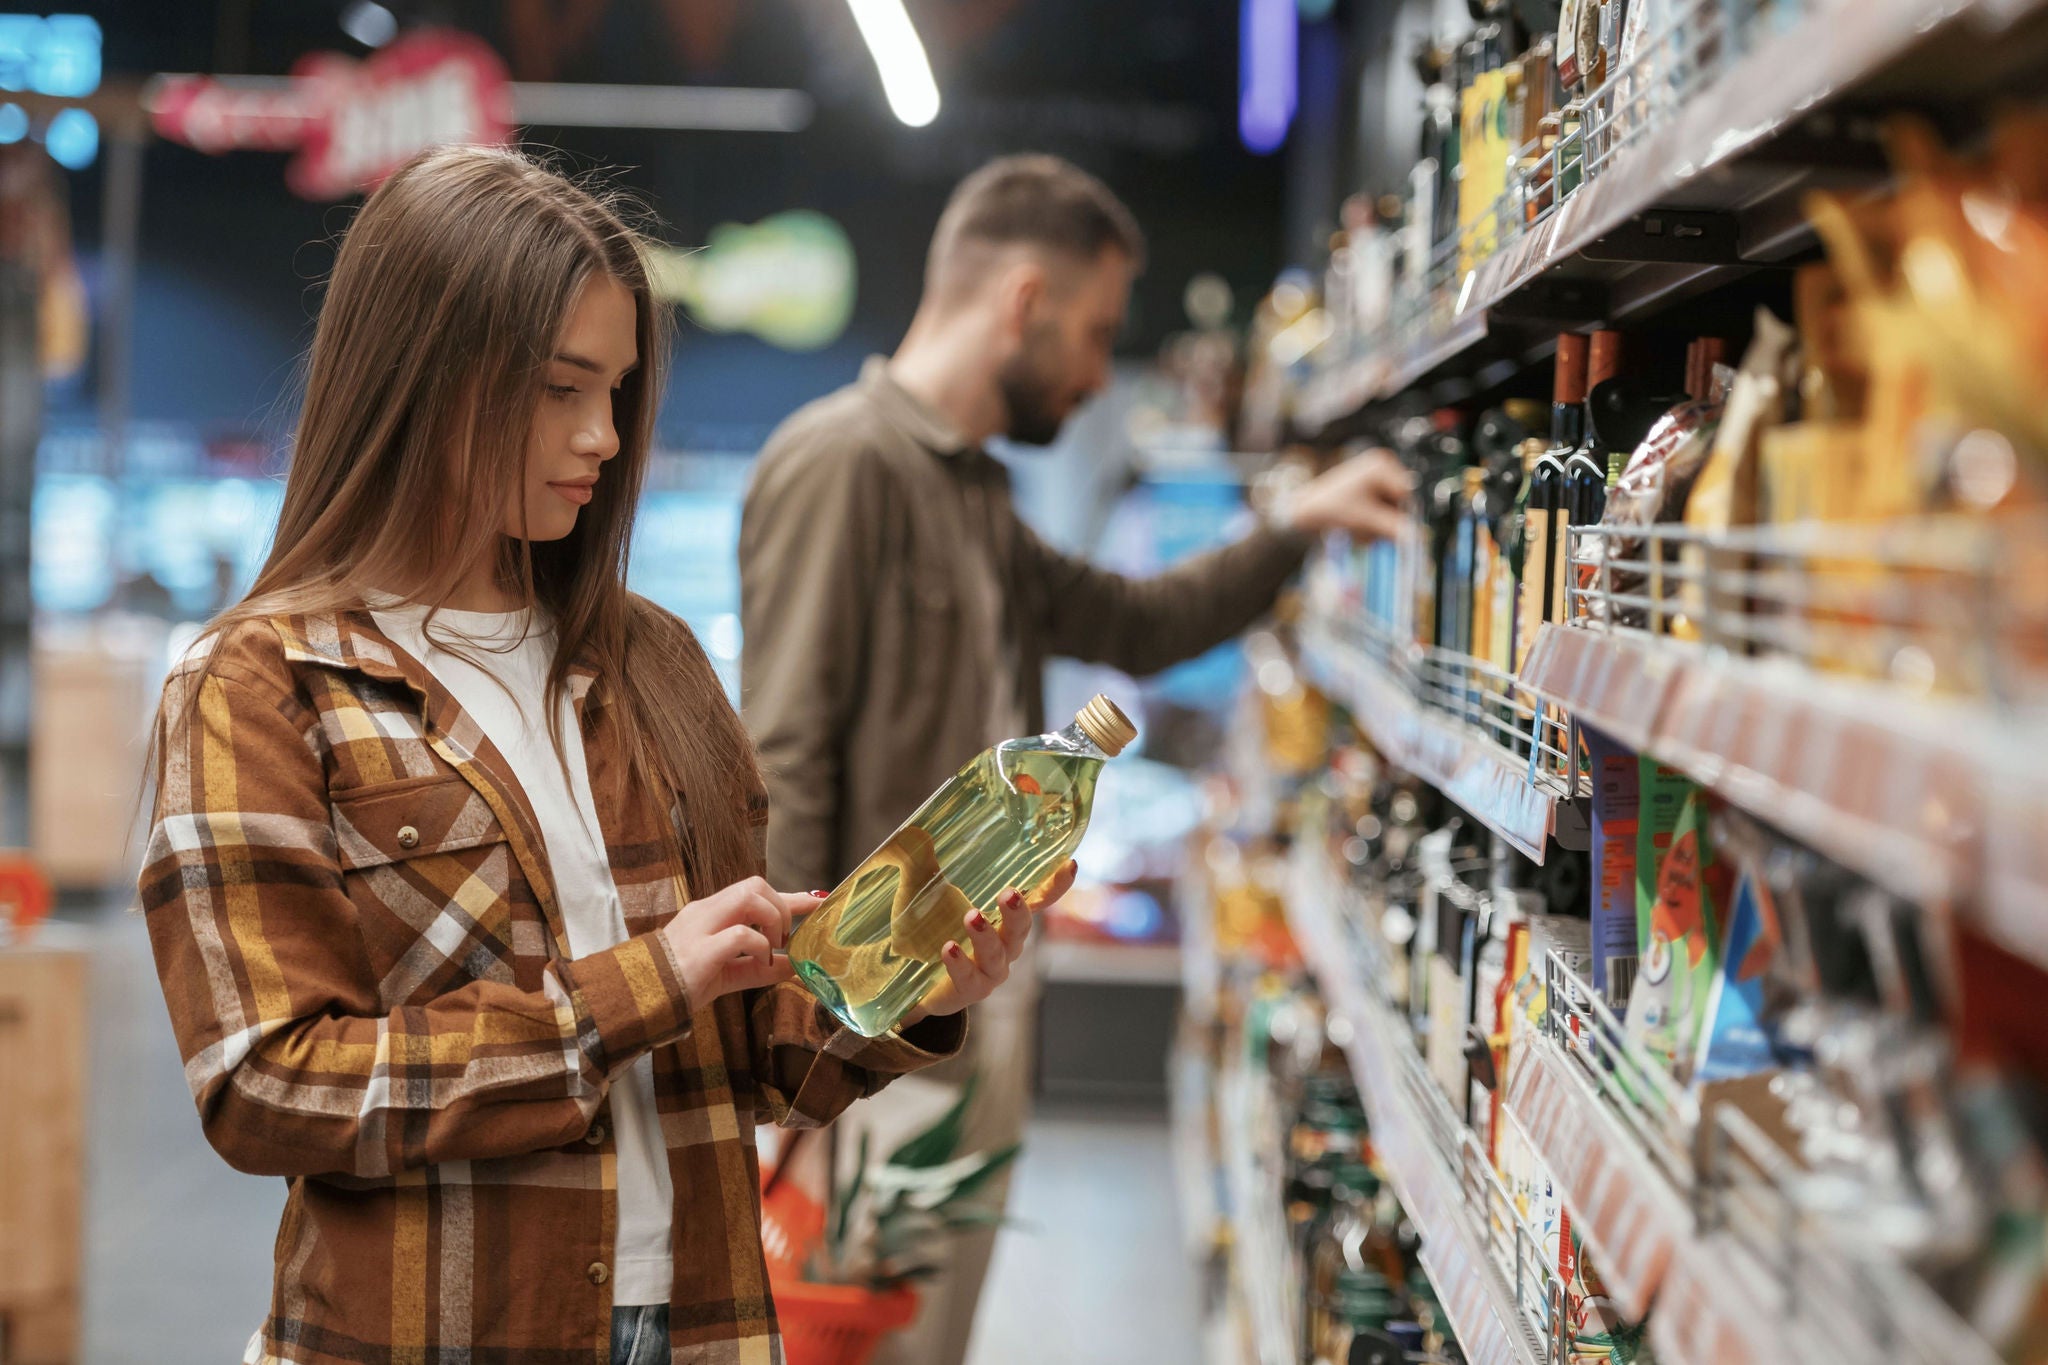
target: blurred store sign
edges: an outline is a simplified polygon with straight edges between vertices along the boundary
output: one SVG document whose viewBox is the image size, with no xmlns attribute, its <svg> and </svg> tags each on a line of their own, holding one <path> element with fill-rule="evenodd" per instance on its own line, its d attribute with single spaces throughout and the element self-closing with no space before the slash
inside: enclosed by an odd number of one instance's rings
<svg viewBox="0 0 2048 1365">
<path fill-rule="evenodd" d="M 511 88 L 501 60 L 483 40 L 453 30 L 421 30 L 410 33 L 361 63 L 335 54 L 317 54 L 302 61 L 288 83 L 260 85 L 202 77 L 165 77 L 150 93 L 150 112 L 158 134 L 214 155 L 233 150 L 296 151 L 286 177 L 294 192 L 314 200 L 334 199 L 374 186 L 417 152 L 436 144 L 504 142 L 513 127 Z"/>
<path fill-rule="evenodd" d="M 0 14 L 0 91 L 30 92 L 62 98 L 81 97 L 95 92 L 101 79 L 101 29 L 93 18 L 76 15 L 52 15 Z"/>
<path fill-rule="evenodd" d="M 754 225 L 727 224 L 716 227 L 702 250 L 659 249 L 652 262 L 657 293 L 667 301 L 683 304 L 698 323 L 717 332 L 748 332 L 781 349 L 803 351 L 828 346 L 843 333 L 851 317 L 856 295 L 856 261 L 851 241 L 837 222 L 811 210 L 795 210 L 774 215 Z"/>
<path fill-rule="evenodd" d="M 89 96 L 99 89 L 102 71 L 102 33 L 97 21 L 85 15 L 0 14 L 0 91 L 69 100 Z M 99 128 L 93 114 L 82 108 L 64 108 L 45 118 L 33 118 L 21 104 L 7 100 L 0 93 L 0 146 L 30 138 L 42 143 L 52 158 L 67 169 L 81 170 L 96 160 L 100 139 Z"/>
</svg>

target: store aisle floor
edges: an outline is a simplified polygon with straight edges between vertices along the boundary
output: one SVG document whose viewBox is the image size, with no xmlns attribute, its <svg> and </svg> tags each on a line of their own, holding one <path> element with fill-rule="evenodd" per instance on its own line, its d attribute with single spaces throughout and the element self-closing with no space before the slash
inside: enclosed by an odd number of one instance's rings
<svg viewBox="0 0 2048 1365">
<path fill-rule="evenodd" d="M 1200 1360 L 1195 1275 L 1182 1251 L 1167 1119 L 1163 1111 L 1041 1107 L 1031 1123 L 1011 1190 L 1010 1209 L 1021 1225 L 1004 1230 L 998 1240 L 967 1365 L 1123 1365 L 1128 1362 L 1193 1365 Z"/>
<path fill-rule="evenodd" d="M 283 1182 L 234 1173 L 206 1145 L 182 1078 L 140 917 L 110 909 L 85 919 L 94 941 L 92 1075 L 87 1211 L 85 1365 L 217 1365 L 238 1359 L 268 1300 L 272 1243 L 284 1196 Z M 1033 1122 L 1013 1185 L 1013 1209 L 1027 1225 L 1003 1232 L 969 1365 L 1091 1365 L 1130 1361 L 1195 1362 L 1195 1289 L 1179 1249 L 1165 1117 L 1153 1111 L 1044 1109 Z"/>
</svg>

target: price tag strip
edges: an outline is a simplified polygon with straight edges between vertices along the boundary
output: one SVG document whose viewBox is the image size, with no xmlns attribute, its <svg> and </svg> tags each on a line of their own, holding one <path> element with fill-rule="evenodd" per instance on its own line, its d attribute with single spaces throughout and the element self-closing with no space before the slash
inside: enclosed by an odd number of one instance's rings
<svg viewBox="0 0 2048 1365">
<path fill-rule="evenodd" d="M 1448 720 L 1428 711 L 1384 669 L 1359 649 L 1336 640 L 1327 630 L 1304 629 L 1304 657 L 1310 677 L 1347 705 L 1375 748 L 1390 762 L 1426 780 L 1534 862 L 1543 863 L 1555 819 L 1557 793 L 1529 781 L 1526 764 Z"/>
<path fill-rule="evenodd" d="M 1420 1072 L 1421 1062 L 1397 1021 L 1373 996 L 1333 910 L 1339 890 L 1315 851 L 1304 844 L 1293 859 L 1288 888 L 1288 919 L 1308 963 L 1320 983 L 1332 1021 L 1342 1020 L 1349 1037 L 1343 1046 L 1367 1110 L 1373 1144 L 1407 1215 L 1423 1233 L 1422 1258 L 1470 1365 L 1538 1365 L 1539 1358 L 1498 1269 L 1487 1259 L 1453 1174 L 1407 1093 L 1405 1074 Z"/>
<path fill-rule="evenodd" d="M 1816 671 L 1794 661 L 1734 659 L 1679 642 L 1554 625 L 1545 627 L 1527 668 L 1532 684 L 1554 695 L 1582 721 L 1668 764 L 1814 848 L 1913 901 L 1936 904 L 1964 899 L 1987 906 L 1984 926 L 2015 951 L 2048 965 L 2048 915 L 2001 915 L 2002 906 L 2048 907 L 2048 785 L 2041 771 L 2020 771 L 2006 751 L 2027 742 L 1984 706 L 1905 698 L 1898 689 Z M 1985 858 L 1968 855 L 1981 842 Z"/>
<path fill-rule="evenodd" d="M 1675 1248 L 1691 1235 L 1692 1219 L 1675 1189 L 1651 1163 L 1639 1143 L 1554 1040 L 1535 1033 L 1523 1042 L 1512 1063 L 1506 1106 L 1559 1185 L 1575 1226 L 1593 1249 L 1606 1284 L 1622 1315 L 1633 1322 L 1642 1318 L 1670 1266 Z"/>
<path fill-rule="evenodd" d="M 1261 1146 L 1277 1151 L 1278 1137 L 1270 1120 L 1271 1098 L 1244 1072 L 1230 1072 L 1221 1079 L 1219 1112 L 1224 1132 L 1225 1179 L 1233 1231 L 1233 1270 L 1239 1296 L 1248 1313 L 1259 1365 L 1296 1365 L 1297 1328 L 1288 1304 L 1285 1233 L 1281 1223 L 1282 1195 L 1276 1173 L 1261 1168 L 1258 1156 Z M 1255 1128 L 1266 1140 L 1263 1144 L 1253 1136 Z"/>
</svg>

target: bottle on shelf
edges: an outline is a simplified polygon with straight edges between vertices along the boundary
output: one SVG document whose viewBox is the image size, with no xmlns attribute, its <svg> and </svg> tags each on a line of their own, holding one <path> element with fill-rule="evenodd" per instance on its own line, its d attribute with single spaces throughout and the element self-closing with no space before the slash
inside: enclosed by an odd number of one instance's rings
<svg viewBox="0 0 2048 1365">
<path fill-rule="evenodd" d="M 1137 738 L 1136 727 L 1109 698 L 1098 695 L 1083 708 L 1072 725 L 1057 733 L 1005 741 L 969 761 L 811 914 L 789 941 L 789 957 L 800 980 L 846 1025 L 869 1038 L 886 1033 L 944 979 L 943 947 L 966 936 L 965 917 L 972 908 L 999 923 L 998 897 L 1008 888 L 1035 889 L 1067 862 L 1087 829 L 1100 768 Z"/>
<path fill-rule="evenodd" d="M 1457 83 L 1457 50 L 1430 39 L 1418 49 L 1414 62 L 1424 87 L 1421 157 L 1417 170 L 1416 195 L 1420 218 L 1426 225 L 1427 251 L 1432 258 L 1437 244 L 1449 237 L 1456 227 L 1459 204 L 1456 192 L 1459 158 L 1459 87 Z M 1424 279 L 1432 261 L 1425 259 Z M 1423 167 L 1429 168 L 1425 183 Z"/>
<path fill-rule="evenodd" d="M 1589 344 L 1584 336 L 1568 333 L 1559 335 L 1554 372 L 1551 441 L 1531 467 L 1528 478 L 1529 493 L 1523 521 L 1524 554 L 1517 624 L 1516 671 L 1525 661 L 1543 622 L 1555 619 L 1551 605 L 1558 595 L 1553 558 L 1554 523 L 1563 513 L 1564 463 L 1579 443 L 1582 432 Z"/>
<path fill-rule="evenodd" d="M 1539 39 L 1523 56 L 1519 96 L 1517 151 L 1519 158 L 1517 169 L 1524 186 L 1523 211 L 1524 220 L 1533 224 L 1553 206 L 1555 190 L 1555 153 L 1560 127 L 1561 89 L 1557 81 L 1555 39 L 1547 35 Z"/>
<path fill-rule="evenodd" d="M 1456 409 L 1441 409 L 1432 414 L 1430 430 L 1422 445 L 1423 486 L 1428 492 L 1424 548 L 1433 607 L 1430 638 L 1421 642 L 1449 650 L 1460 650 L 1460 605 L 1469 613 L 1469 594 L 1461 605 L 1457 588 L 1457 545 L 1463 498 L 1463 471 L 1469 463 L 1468 449 L 1461 432 L 1462 416 Z"/>
<path fill-rule="evenodd" d="M 1473 442 L 1486 470 L 1486 492 L 1493 536 L 1492 563 L 1488 581 L 1483 585 L 1487 598 L 1486 633 L 1475 642 L 1473 654 L 1504 674 L 1513 672 L 1516 593 L 1519 557 L 1520 520 L 1526 492 L 1522 451 L 1532 433 L 1540 428 L 1546 418 L 1543 405 L 1525 400 L 1510 400 L 1482 422 Z"/>
<path fill-rule="evenodd" d="M 1548 620 L 1566 623 L 1577 613 L 1571 592 L 1577 578 L 1571 557 L 1570 528 L 1598 524 L 1604 507 L 1607 482 L 1607 456 L 1593 418 L 1594 396 L 1601 386 L 1616 380 L 1621 370 L 1622 336 L 1617 331 L 1601 330 L 1590 337 L 1586 395 L 1586 416 L 1582 419 L 1579 443 L 1562 463 L 1558 513 L 1551 518 L 1551 593 Z"/>
</svg>

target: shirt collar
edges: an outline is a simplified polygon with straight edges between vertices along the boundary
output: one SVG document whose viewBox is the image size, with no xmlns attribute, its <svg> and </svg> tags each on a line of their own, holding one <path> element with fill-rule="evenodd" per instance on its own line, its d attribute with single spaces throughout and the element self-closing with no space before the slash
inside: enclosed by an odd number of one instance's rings
<svg viewBox="0 0 2048 1365">
<path fill-rule="evenodd" d="M 974 448 L 938 413 L 895 381 L 888 372 L 886 358 L 878 355 L 867 358 L 861 370 L 860 385 L 888 421 L 917 444 L 936 455 L 947 457 L 962 455 Z"/>
</svg>

